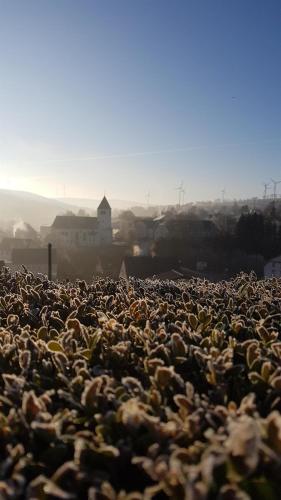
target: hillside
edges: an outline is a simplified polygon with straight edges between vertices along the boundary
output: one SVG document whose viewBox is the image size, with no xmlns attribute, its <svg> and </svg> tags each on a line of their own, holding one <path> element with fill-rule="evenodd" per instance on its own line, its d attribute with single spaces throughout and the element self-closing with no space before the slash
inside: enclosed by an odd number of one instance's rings
<svg viewBox="0 0 281 500">
<path fill-rule="evenodd" d="M 78 198 L 71 198 L 65 197 L 67 198 L 58 198 L 58 201 L 72 205 L 78 206 L 78 207 L 91 210 L 96 210 L 101 200 L 100 199 Z M 132 207 L 144 205 L 135 201 L 115 199 L 110 199 L 110 203 L 113 210 L 127 210 Z"/>
<path fill-rule="evenodd" d="M 12 221 L 23 220 L 38 229 L 42 225 L 48 225 L 52 223 L 57 214 L 65 213 L 68 210 L 78 210 L 78 207 L 74 205 L 70 205 L 57 200 L 48 198 L 24 191 L 17 191 L 2 189 L 0 189 L 0 224 L 6 223 Z"/>
<path fill-rule="evenodd" d="M 56 215 L 65 213 L 70 210 L 76 212 L 81 208 L 83 208 L 90 213 L 95 211 L 101 200 L 84 199 L 74 198 L 65 198 L 57 199 L 44 197 L 30 192 L 9 190 L 5 189 L 0 189 L 0 226 L 13 221 L 24 221 L 39 229 L 40 225 L 50 225 L 53 221 Z M 113 210 L 125 210 L 133 206 L 142 206 L 134 201 L 114 200 L 110 200 Z"/>
<path fill-rule="evenodd" d="M 199 279 L 186 282 L 132 280 L 128 283 L 100 280 L 89 286 L 83 281 L 61 285 L 37 278 L 26 272 L 12 277 L 5 269 L 0 276 L 0 402 L 1 406 L 0 447 L 0 498 L 13 500 L 25 498 L 44 499 L 134 500 L 149 499 L 221 500 L 278 499 L 281 485 L 281 324 L 280 320 L 281 280 L 258 281 L 254 275 L 241 275 L 231 281 L 214 284 Z"/>
</svg>

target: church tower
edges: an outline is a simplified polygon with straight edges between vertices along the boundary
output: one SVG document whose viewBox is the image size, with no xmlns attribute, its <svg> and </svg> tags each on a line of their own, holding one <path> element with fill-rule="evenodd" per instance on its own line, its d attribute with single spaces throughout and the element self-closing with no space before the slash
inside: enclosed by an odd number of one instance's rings
<svg viewBox="0 0 281 500">
<path fill-rule="evenodd" d="M 112 233 L 111 212 L 111 208 L 106 197 L 104 196 L 97 210 L 98 227 L 99 241 L 100 245 L 108 245 L 112 244 Z"/>
</svg>

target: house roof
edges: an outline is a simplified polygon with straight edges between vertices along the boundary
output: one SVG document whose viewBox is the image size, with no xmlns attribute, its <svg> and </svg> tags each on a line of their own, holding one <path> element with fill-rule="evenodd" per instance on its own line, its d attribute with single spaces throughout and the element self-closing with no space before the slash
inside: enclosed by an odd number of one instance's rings
<svg viewBox="0 0 281 500">
<path fill-rule="evenodd" d="M 185 279 L 198 278 L 203 278 L 204 276 L 205 275 L 201 273 L 196 270 L 192 269 L 182 266 L 180 267 L 180 271 Z"/>
<path fill-rule="evenodd" d="M 188 225 L 192 227 L 194 227 L 198 226 L 206 229 L 211 228 L 216 228 L 216 226 L 214 222 L 212 220 L 206 219 L 192 220 L 192 219 L 188 221 Z"/>
<path fill-rule="evenodd" d="M 166 216 L 166 214 L 162 214 L 158 216 L 153 219 L 155 223 L 156 222 L 160 222 L 161 220 L 161 222 L 165 220 Z"/>
<path fill-rule="evenodd" d="M 207 234 L 209 233 L 214 234 L 219 230 L 214 222 L 210 220 L 198 219 L 179 218 L 175 218 L 170 221 L 172 223 L 172 227 L 183 230 L 183 231 L 195 234 Z"/>
<path fill-rule="evenodd" d="M 80 216 L 70 215 L 63 216 L 56 216 L 56 217 L 51 228 L 65 230 L 65 229 L 72 230 L 70 229 L 85 230 L 92 230 L 96 228 L 97 224 L 97 217 Z"/>
<path fill-rule="evenodd" d="M 135 220 L 135 224 L 141 223 L 147 226 L 148 227 L 153 227 L 155 226 L 155 222 L 153 218 L 145 217 L 136 217 Z"/>
<path fill-rule="evenodd" d="M 193 278 L 203 278 L 203 275 L 194 270 L 188 268 L 180 267 L 177 269 L 172 269 L 168 271 L 159 273 L 160 274 L 155 275 L 155 278 L 161 280 L 189 280 Z"/>
<path fill-rule="evenodd" d="M 22 264 L 27 266 L 33 264 L 48 264 L 48 248 L 27 248 L 23 249 L 12 249 L 12 264 L 22 265 Z M 54 248 L 52 251 L 52 262 L 55 263 L 56 261 L 56 251 Z"/>
<path fill-rule="evenodd" d="M 176 258 L 162 257 L 154 257 L 140 256 L 136 257 L 126 256 L 123 261 L 122 266 L 125 272 L 127 277 L 145 278 L 155 276 L 173 270 L 179 269 L 179 262 Z"/>
<path fill-rule="evenodd" d="M 106 197 L 104 196 L 101 202 L 98 207 L 98 211 L 100 209 L 108 209 L 112 210 L 111 209 L 110 205 Z"/>
<path fill-rule="evenodd" d="M 176 270 L 172 269 L 172 270 L 161 273 L 154 276 L 154 278 L 161 280 L 174 280 L 172 281 L 184 279 L 184 274 Z"/>
</svg>

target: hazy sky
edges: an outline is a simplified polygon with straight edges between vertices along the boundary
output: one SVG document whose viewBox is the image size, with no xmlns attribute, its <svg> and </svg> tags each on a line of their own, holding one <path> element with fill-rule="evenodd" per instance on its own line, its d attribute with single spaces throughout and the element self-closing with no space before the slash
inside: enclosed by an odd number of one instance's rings
<svg viewBox="0 0 281 500">
<path fill-rule="evenodd" d="M 147 192 L 151 192 L 151 203 L 174 202 L 177 198 L 176 188 L 183 179 L 186 189 L 186 200 L 219 198 L 224 187 L 227 197 L 259 196 L 262 192 L 262 182 L 272 178 L 281 179 L 281 0 L 0 0 L 0 187 L 27 190 L 50 196 L 100 197 L 105 190 L 108 197 L 145 201 Z"/>
</svg>

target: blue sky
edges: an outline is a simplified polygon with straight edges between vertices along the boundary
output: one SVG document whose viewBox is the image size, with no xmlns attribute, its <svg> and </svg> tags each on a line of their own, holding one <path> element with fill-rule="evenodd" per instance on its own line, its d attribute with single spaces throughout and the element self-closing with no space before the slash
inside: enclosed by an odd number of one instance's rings
<svg viewBox="0 0 281 500">
<path fill-rule="evenodd" d="M 226 188 L 226 198 L 239 198 L 261 195 L 263 182 L 273 177 L 281 180 L 281 63 L 281 2 L 277 0 L 28 0 L 0 0 L 1 15 L 0 20 L 0 187 L 30 190 L 48 196 L 100 197 L 105 191 L 109 197 L 144 201 L 149 190 L 152 203 L 174 202 L 177 198 L 176 188 L 183 179 L 186 190 L 186 200 L 214 199 L 220 197 L 221 189 Z"/>
</svg>

